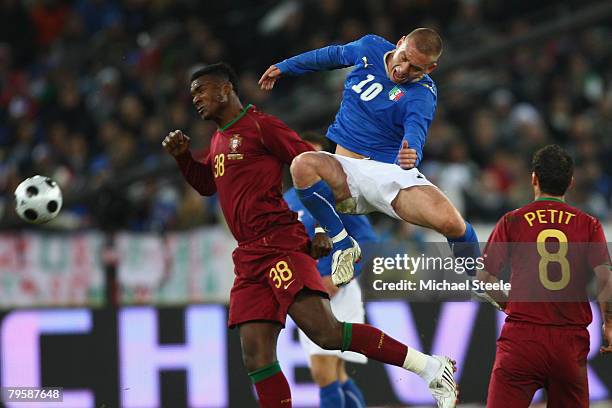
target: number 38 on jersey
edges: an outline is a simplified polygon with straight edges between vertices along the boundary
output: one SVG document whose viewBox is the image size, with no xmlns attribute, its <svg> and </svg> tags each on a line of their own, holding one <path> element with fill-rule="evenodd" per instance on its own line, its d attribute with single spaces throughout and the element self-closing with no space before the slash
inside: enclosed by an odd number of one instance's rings
<svg viewBox="0 0 612 408">
<path fill-rule="evenodd" d="M 214 156 L 213 165 L 213 174 L 215 178 L 223 176 L 225 172 L 224 162 L 225 160 L 225 155 L 223 154 L 219 154 Z"/>
</svg>

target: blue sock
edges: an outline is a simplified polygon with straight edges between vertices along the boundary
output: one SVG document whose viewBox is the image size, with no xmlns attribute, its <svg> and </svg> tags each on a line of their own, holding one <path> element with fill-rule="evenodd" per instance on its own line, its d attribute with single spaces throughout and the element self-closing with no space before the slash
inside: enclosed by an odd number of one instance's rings
<svg viewBox="0 0 612 408">
<path fill-rule="evenodd" d="M 350 379 L 341 385 L 344 392 L 346 404 L 345 405 L 346 408 L 366 408 L 365 400 L 361 391 L 358 386 L 354 383 L 352 379 Z"/>
<path fill-rule="evenodd" d="M 320 408 L 345 408 L 345 397 L 341 386 L 339 381 L 336 381 L 326 386 L 320 388 Z"/>
<path fill-rule="evenodd" d="M 449 244 L 455 258 L 470 258 L 474 260 L 467 265 L 473 267 L 466 267 L 466 273 L 470 276 L 475 276 L 476 272 L 476 258 L 480 257 L 481 253 L 478 238 L 471 224 L 467 221 L 465 222 L 466 228 L 464 235 L 458 238 L 447 238 Z"/>
<path fill-rule="evenodd" d="M 334 249 L 345 249 L 351 247 L 352 243 L 335 209 L 335 201 L 333 193 L 325 181 L 321 180 L 309 187 L 304 189 L 296 189 L 298 197 L 303 204 L 326 231 L 332 240 Z"/>
</svg>

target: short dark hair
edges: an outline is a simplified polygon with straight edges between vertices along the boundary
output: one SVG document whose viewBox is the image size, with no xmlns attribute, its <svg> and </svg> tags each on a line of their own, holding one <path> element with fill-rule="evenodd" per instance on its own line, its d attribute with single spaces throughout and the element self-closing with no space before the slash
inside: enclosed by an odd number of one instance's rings
<svg viewBox="0 0 612 408">
<path fill-rule="evenodd" d="M 322 133 L 314 131 L 305 131 L 300 134 L 301 138 L 305 141 L 311 143 L 315 143 L 321 145 L 323 150 L 329 150 L 329 144 L 328 140 Z"/>
<path fill-rule="evenodd" d="M 419 52 L 425 55 L 432 57 L 437 61 L 442 53 L 443 47 L 442 40 L 439 34 L 435 30 L 428 28 L 417 28 L 407 35 L 407 38 L 414 40 L 414 44 Z"/>
<path fill-rule="evenodd" d="M 538 178 L 540 189 L 543 193 L 549 194 L 555 196 L 563 196 L 567 190 L 572 180 L 574 165 L 573 160 L 569 154 L 559 146 L 555 144 L 551 144 L 539 149 L 534 155 L 532 161 L 532 170 Z"/>
<path fill-rule="evenodd" d="M 196 70 L 191 76 L 190 83 L 194 81 L 200 77 L 205 75 L 214 76 L 223 80 L 228 81 L 232 84 L 235 93 L 238 94 L 238 78 L 235 72 L 232 67 L 228 64 L 224 62 L 220 62 L 218 63 L 210 64 Z"/>
</svg>

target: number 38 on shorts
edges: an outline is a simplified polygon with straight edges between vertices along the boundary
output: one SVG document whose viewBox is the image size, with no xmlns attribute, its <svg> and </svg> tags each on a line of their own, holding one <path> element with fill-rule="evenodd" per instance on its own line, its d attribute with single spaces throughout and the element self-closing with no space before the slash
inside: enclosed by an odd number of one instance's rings
<svg viewBox="0 0 612 408">
<path fill-rule="evenodd" d="M 287 289 L 293 281 L 293 273 L 286 261 L 282 260 L 276 263 L 275 266 L 270 269 L 269 276 L 273 283 L 276 288 L 280 288 L 284 285 L 284 289 Z"/>
</svg>

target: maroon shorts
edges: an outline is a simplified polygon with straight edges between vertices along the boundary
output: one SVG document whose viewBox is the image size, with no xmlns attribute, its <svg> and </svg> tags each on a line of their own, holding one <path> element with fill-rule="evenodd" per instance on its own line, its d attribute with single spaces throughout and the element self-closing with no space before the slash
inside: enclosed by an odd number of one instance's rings
<svg viewBox="0 0 612 408">
<path fill-rule="evenodd" d="M 589 406 L 589 397 L 587 377 L 587 357 L 589 350 L 589 334 L 586 328 L 545 326 L 528 323 L 506 322 L 497 343 L 496 358 L 488 391 L 487 408 L 516 408 L 529 406 L 535 392 L 541 388 L 547 389 L 548 407 L 565 407 L 580 408 Z"/>
<path fill-rule="evenodd" d="M 229 327 L 250 321 L 262 320 L 278 322 L 284 326 L 288 310 L 298 293 L 305 288 L 318 292 L 327 298 L 327 293 L 317 268 L 316 262 L 309 254 L 309 240 L 302 228 L 285 228 L 274 232 L 255 242 L 239 246 L 232 254 L 235 267 L 235 280 L 230 294 Z"/>
</svg>

